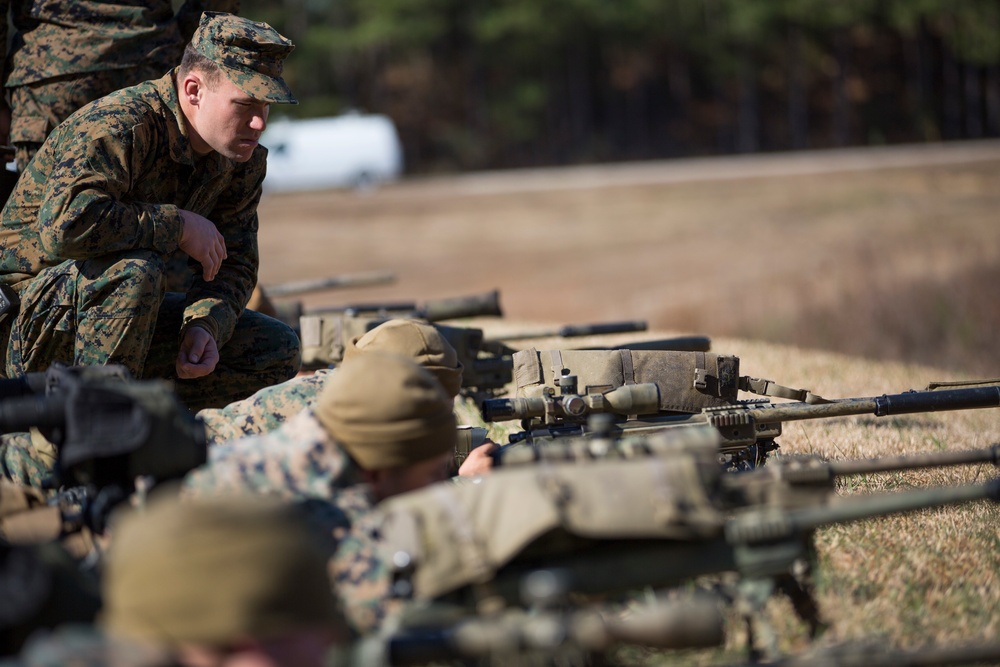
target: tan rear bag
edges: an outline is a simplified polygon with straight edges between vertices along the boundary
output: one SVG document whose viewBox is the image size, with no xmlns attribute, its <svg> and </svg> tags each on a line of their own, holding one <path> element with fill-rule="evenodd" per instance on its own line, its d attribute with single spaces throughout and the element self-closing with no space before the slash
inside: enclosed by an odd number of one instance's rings
<svg viewBox="0 0 1000 667">
<path fill-rule="evenodd" d="M 498 470 L 472 484 L 438 484 L 385 501 L 371 518 L 379 524 L 380 548 L 391 563 L 402 563 L 413 572 L 414 598 L 431 599 L 467 585 L 489 582 L 494 573 L 543 536 L 555 530 L 594 540 L 636 538 L 686 539 L 719 533 L 725 517 L 712 505 L 705 489 L 704 475 L 720 474 L 713 449 L 701 466 L 697 456 L 687 455 L 672 459 L 658 457 L 587 464 L 575 463 Z"/>
</svg>

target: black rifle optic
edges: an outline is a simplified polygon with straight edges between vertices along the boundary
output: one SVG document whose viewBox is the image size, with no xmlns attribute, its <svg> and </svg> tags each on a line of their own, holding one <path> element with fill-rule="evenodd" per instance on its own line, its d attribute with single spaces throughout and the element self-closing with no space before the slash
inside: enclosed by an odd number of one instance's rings
<svg viewBox="0 0 1000 667">
<path fill-rule="evenodd" d="M 58 453 L 56 466 L 49 484 L 53 489 L 61 487 L 84 505 L 84 522 L 100 532 L 112 507 L 133 492 L 136 477 L 149 477 L 156 483 L 178 478 L 208 460 L 204 426 L 177 400 L 168 381 L 128 381 L 129 374 L 121 367 L 67 367 L 55 365 L 43 374 L 5 380 L 0 395 L 12 396 L 18 391 L 29 393 L 0 400 L 0 432 L 9 433 L 36 427 L 56 446 Z M 44 393 L 30 393 L 44 386 Z"/>
<path fill-rule="evenodd" d="M 879 417 L 930 412 L 1000 407 L 1000 385 L 991 385 L 907 392 L 862 398 L 846 398 L 819 404 L 800 402 L 774 403 L 767 399 L 736 402 L 732 405 L 706 408 L 699 413 L 688 415 L 670 415 L 656 414 L 653 391 L 659 391 L 654 383 L 621 386 L 602 395 L 586 396 L 549 394 L 542 398 L 486 399 L 480 406 L 485 421 L 521 420 L 524 431 L 510 436 L 510 444 L 523 443 L 536 451 L 563 437 L 591 437 L 596 433 L 588 424 L 589 417 L 597 413 L 611 414 L 615 418 L 602 421 L 599 435 L 603 437 L 619 437 L 652 433 L 672 429 L 711 426 L 719 432 L 720 452 L 729 466 L 735 469 L 749 469 L 763 462 L 770 453 L 778 449 L 776 439 L 781 433 L 784 422 L 869 414 Z M 506 447 L 496 453 L 497 462 L 502 463 Z"/>
</svg>

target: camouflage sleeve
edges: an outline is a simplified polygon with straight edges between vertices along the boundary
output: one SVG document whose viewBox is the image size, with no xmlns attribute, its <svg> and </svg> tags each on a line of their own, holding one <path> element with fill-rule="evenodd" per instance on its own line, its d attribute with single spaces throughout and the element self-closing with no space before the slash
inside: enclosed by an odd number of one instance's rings
<svg viewBox="0 0 1000 667">
<path fill-rule="evenodd" d="M 60 148 L 59 159 L 46 181 L 38 216 L 39 244 L 51 256 L 63 259 L 85 259 L 140 248 L 149 248 L 165 254 L 176 250 L 180 239 L 182 224 L 177 205 L 133 202 L 126 198 L 127 189 L 138 175 L 133 173 L 133 166 L 148 163 L 148 153 L 156 148 L 151 128 L 144 122 L 138 105 L 102 105 L 93 107 L 75 123 L 62 125 L 50 139 L 57 141 Z M 26 172 L 26 178 L 40 178 L 30 167 Z"/>
<path fill-rule="evenodd" d="M 240 10 L 240 0 L 187 0 L 178 10 L 176 15 L 178 25 L 185 44 L 189 42 L 200 22 L 201 14 L 205 11 L 214 11 L 238 14 Z"/>
<path fill-rule="evenodd" d="M 336 490 L 330 499 L 308 499 L 296 503 L 302 508 L 311 528 L 322 537 L 330 555 L 335 553 L 337 546 L 348 534 L 353 524 L 370 512 L 376 503 L 370 485 L 363 483 Z"/>
<path fill-rule="evenodd" d="M 272 432 L 292 417 L 313 404 L 331 369 L 324 369 L 307 376 L 297 377 L 280 384 L 264 388 L 246 399 L 232 403 L 221 409 L 204 409 L 198 412 L 198 417 L 205 424 L 208 443 L 212 445 L 240 438 Z"/>
<path fill-rule="evenodd" d="M 209 462 L 188 474 L 183 481 L 184 494 L 190 497 L 226 494 L 266 494 L 292 501 L 297 501 L 311 498 L 328 499 L 332 497 L 334 487 L 349 478 L 353 465 L 340 447 L 330 439 L 310 411 L 304 411 L 278 429 L 268 434 L 213 446 L 209 453 Z"/>
<path fill-rule="evenodd" d="M 237 169 L 225 193 L 207 218 L 213 222 L 226 241 L 227 258 L 223 261 L 213 281 L 205 281 L 199 271 L 188 294 L 182 324 L 182 333 L 191 325 L 201 326 L 210 332 L 220 347 L 228 341 L 257 281 L 259 258 L 257 239 L 258 224 L 257 211 L 266 164 L 266 149 L 258 149 L 249 162 Z"/>
<path fill-rule="evenodd" d="M 390 564 L 380 548 L 377 520 L 373 514 L 356 522 L 349 534 L 341 540 L 334 555 L 328 562 L 328 569 L 335 598 L 351 629 L 361 636 L 377 632 L 387 618 L 399 612 L 405 601 L 393 596 Z"/>
</svg>

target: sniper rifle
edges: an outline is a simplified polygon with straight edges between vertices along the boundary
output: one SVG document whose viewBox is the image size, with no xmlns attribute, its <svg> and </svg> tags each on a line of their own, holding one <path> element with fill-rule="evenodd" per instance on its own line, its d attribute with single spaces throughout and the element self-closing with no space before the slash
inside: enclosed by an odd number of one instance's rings
<svg viewBox="0 0 1000 667">
<path fill-rule="evenodd" d="M 386 568 L 391 596 L 421 602 L 436 601 L 473 609 L 485 604 L 518 606 L 525 577 L 542 570 L 558 573 L 563 588 L 575 598 L 677 586 L 706 575 L 737 574 L 737 584 L 724 588 L 751 627 L 759 626 L 769 655 L 776 655 L 776 637 L 763 620 L 761 608 L 776 593 L 786 594 L 815 637 L 823 627 L 810 576 L 815 566 L 815 531 L 821 527 L 985 499 L 1000 501 L 1000 477 L 981 483 L 839 497 L 834 492 L 801 494 L 793 498 L 762 499 L 758 491 L 769 470 L 727 475 L 717 464 L 717 452 L 704 449 L 696 439 L 683 456 L 622 460 L 604 459 L 583 463 L 512 467 L 498 470 L 468 485 L 440 484 L 384 501 L 370 518 L 377 530 L 351 537 L 356 540 L 377 539 L 380 553 L 393 554 Z M 340 599 L 352 605 L 351 582 L 345 582 Z M 750 633 L 750 651 L 756 651 L 757 635 Z M 966 458 L 985 459 L 979 452 Z"/>
<path fill-rule="evenodd" d="M 919 413 L 996 407 L 1000 406 L 1000 385 L 989 385 L 916 391 L 870 397 L 837 399 L 822 403 L 791 402 L 775 403 L 767 399 L 738 401 L 733 404 L 705 408 L 694 414 L 659 414 L 659 389 L 655 382 L 621 386 L 602 394 L 581 395 L 572 393 L 556 395 L 550 390 L 543 397 L 486 399 L 481 404 L 482 418 L 488 422 L 520 419 L 523 432 L 510 435 L 510 443 L 496 452 L 495 459 L 499 465 L 514 447 L 528 447 L 536 458 L 547 445 L 566 437 L 620 437 L 646 434 L 673 429 L 688 429 L 707 425 L 717 430 L 720 437 L 719 451 L 726 466 L 735 470 L 747 470 L 761 465 L 779 446 L 775 439 L 780 436 L 784 422 L 869 414 L 879 417 Z M 612 417 L 600 421 L 597 432 L 588 422 L 591 415 L 603 413 Z"/>
</svg>

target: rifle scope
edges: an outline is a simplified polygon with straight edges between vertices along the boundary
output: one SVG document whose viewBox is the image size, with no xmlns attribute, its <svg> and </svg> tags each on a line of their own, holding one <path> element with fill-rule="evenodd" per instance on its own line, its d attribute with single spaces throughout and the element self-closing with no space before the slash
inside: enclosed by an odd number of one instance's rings
<svg viewBox="0 0 1000 667">
<path fill-rule="evenodd" d="M 582 395 L 565 395 L 543 398 L 486 399 L 482 402 L 481 409 L 483 419 L 490 422 L 545 417 L 551 415 L 559 419 L 581 419 L 591 413 L 604 413 L 622 415 L 643 415 L 656 413 L 659 409 L 659 391 L 655 382 L 621 386 L 603 394 Z"/>
<path fill-rule="evenodd" d="M 66 420 L 67 397 L 63 396 L 46 396 L 37 394 L 8 399 L 0 401 L 0 433 L 11 433 L 27 431 L 32 427 L 48 428 L 65 426 Z"/>
<path fill-rule="evenodd" d="M 43 371 L 42 372 L 29 373 L 13 378 L 4 378 L 0 379 L 0 401 L 32 395 L 44 393 L 46 382 L 46 375 Z"/>
</svg>

